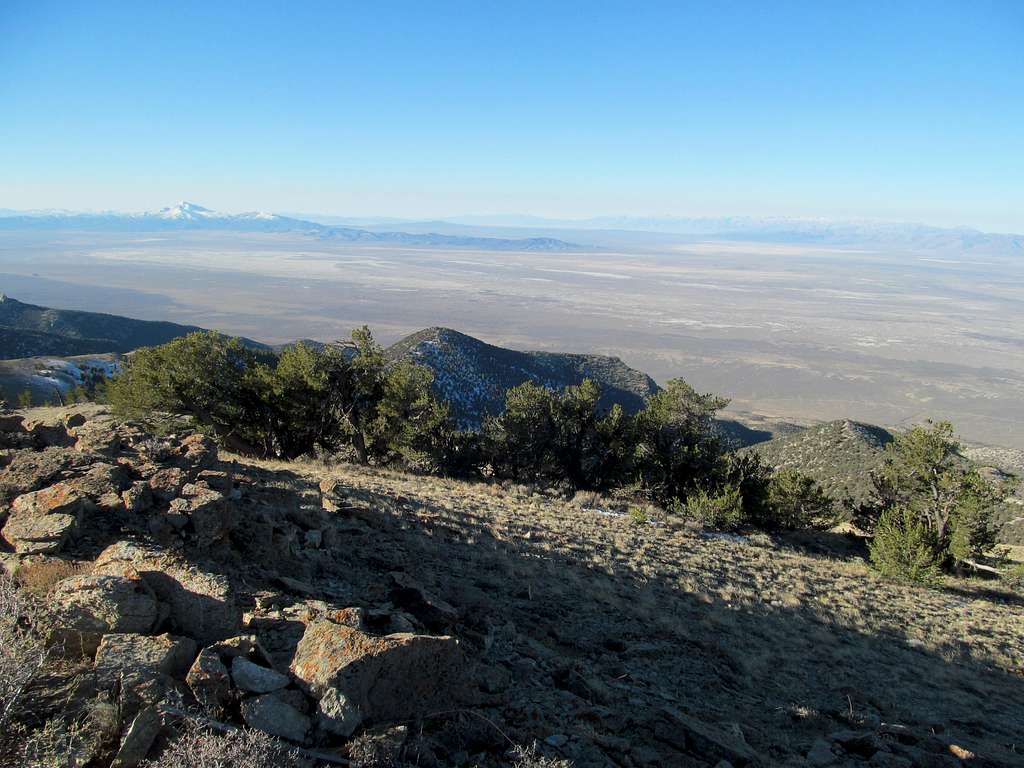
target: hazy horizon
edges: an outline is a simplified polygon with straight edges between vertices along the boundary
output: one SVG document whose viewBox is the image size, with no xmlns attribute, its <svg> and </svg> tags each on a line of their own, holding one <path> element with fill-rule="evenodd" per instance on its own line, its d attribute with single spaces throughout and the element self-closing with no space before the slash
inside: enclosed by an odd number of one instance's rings
<svg viewBox="0 0 1024 768">
<path fill-rule="evenodd" d="M 0 207 L 151 211 L 185 198 L 219 210 L 313 211 L 328 215 L 425 219 L 519 211 L 558 219 L 600 215 L 769 216 L 921 222 L 932 225 L 963 225 L 992 232 L 1024 232 L 1024 61 L 1020 45 L 1024 6 L 1013 2 L 833 6 L 806 2 L 786 4 L 606 4 L 585 13 L 570 4 L 470 5 L 455 11 L 406 3 L 385 7 L 315 3 L 287 9 L 268 3 L 179 3 L 169 7 L 120 2 L 83 6 L 14 1 L 0 9 L 3 124 L 0 133 Z"/>
</svg>

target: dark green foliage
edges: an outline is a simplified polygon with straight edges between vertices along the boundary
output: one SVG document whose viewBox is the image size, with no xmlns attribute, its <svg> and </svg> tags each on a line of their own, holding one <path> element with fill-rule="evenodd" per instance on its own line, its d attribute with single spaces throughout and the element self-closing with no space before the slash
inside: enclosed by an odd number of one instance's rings
<svg viewBox="0 0 1024 768">
<path fill-rule="evenodd" d="M 318 350 L 300 343 L 287 348 L 278 356 L 256 352 L 237 341 L 209 332 L 191 334 L 164 345 L 135 352 L 108 388 L 114 410 L 124 416 L 141 416 L 157 411 L 189 414 L 215 434 L 228 448 L 252 455 L 290 459 L 319 450 L 332 453 L 348 445 L 359 461 L 391 462 L 431 453 L 431 437 L 444 432 L 445 410 L 430 395 L 430 373 L 409 365 L 386 369 L 379 349 L 366 328 L 355 331 L 348 350 L 328 346 Z"/>
<path fill-rule="evenodd" d="M 560 392 L 554 392 L 531 382 L 524 383 L 507 391 L 505 409 L 501 416 L 488 420 L 485 425 L 485 439 L 491 467 L 496 476 L 526 481 L 565 482 L 575 489 L 605 489 L 613 486 L 630 448 L 629 435 L 630 423 L 618 405 L 605 412 L 598 405 L 601 394 L 598 385 L 585 379 L 580 385 L 566 387 Z"/>
<path fill-rule="evenodd" d="M 884 510 L 880 516 L 870 548 L 870 561 L 879 572 L 891 578 L 932 584 L 940 578 L 942 555 L 940 545 L 933 532 L 916 512 L 905 506 L 893 506 Z"/>
<path fill-rule="evenodd" d="M 793 469 L 783 469 L 772 474 L 767 487 L 767 508 L 770 512 L 770 527 L 791 530 L 814 527 L 831 527 L 836 521 L 837 517 L 832 498 L 827 494 L 815 480 Z"/>
<path fill-rule="evenodd" d="M 915 552 L 922 548 L 923 530 L 939 564 L 956 565 L 969 564 L 984 555 L 995 542 L 995 528 L 992 522 L 993 509 L 1007 491 L 984 478 L 973 464 L 963 457 L 951 425 L 947 422 L 929 423 L 896 436 L 887 449 L 885 461 L 874 476 L 876 495 L 874 503 L 861 509 L 858 523 L 879 537 L 883 534 L 888 542 L 902 535 L 909 539 L 905 549 Z M 888 554 L 893 550 L 893 545 L 882 541 L 877 559 L 872 548 L 874 563 L 900 563 Z M 887 570 L 896 573 L 897 565 L 884 565 Z M 917 560 L 911 558 L 907 569 Z"/>
<path fill-rule="evenodd" d="M 211 429 L 230 448 L 252 454 L 266 456 L 281 455 L 274 449 L 278 436 L 274 434 L 271 410 L 262 399 L 265 375 L 260 369 L 263 364 L 254 351 L 245 347 L 236 339 L 229 339 L 212 332 L 192 333 L 162 346 L 140 349 L 126 361 L 123 371 L 113 380 L 109 388 L 110 401 L 116 413 L 136 418 L 154 411 L 185 413 Z"/>
<path fill-rule="evenodd" d="M 725 485 L 715 490 L 709 491 L 702 488 L 693 491 L 686 497 L 685 512 L 687 517 L 711 528 L 722 530 L 733 530 L 745 525 L 744 500 L 739 489 L 733 485 Z"/>
<path fill-rule="evenodd" d="M 662 390 L 648 398 L 645 408 L 637 414 L 634 424 L 634 455 L 636 478 L 660 502 L 675 498 L 682 499 L 716 474 L 722 455 L 722 448 L 714 428 L 714 413 L 728 404 L 728 400 L 709 394 L 699 394 L 682 379 L 672 379 Z"/>
</svg>

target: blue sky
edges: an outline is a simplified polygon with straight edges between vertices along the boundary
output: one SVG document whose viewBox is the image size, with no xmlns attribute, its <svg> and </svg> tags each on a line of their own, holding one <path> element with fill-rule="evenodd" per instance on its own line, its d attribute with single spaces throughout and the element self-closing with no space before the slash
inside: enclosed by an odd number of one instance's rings
<svg viewBox="0 0 1024 768">
<path fill-rule="evenodd" d="M 970 225 L 996 231 L 1024 231 L 1024 2 L 655 2 L 295 3 L 103 3 L 5 0 L 0 6 L 0 206 L 143 210 L 186 198 L 225 211 L 264 210 L 426 217 L 472 213 L 522 213 L 575 217 L 608 214 L 728 215 L 733 214 L 879 218 Z"/>
</svg>

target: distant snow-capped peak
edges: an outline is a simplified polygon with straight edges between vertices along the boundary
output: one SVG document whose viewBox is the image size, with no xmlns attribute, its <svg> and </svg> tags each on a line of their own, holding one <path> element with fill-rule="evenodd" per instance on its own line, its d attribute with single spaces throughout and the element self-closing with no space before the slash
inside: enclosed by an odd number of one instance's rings
<svg viewBox="0 0 1024 768">
<path fill-rule="evenodd" d="M 193 221 L 217 219 L 246 219 L 273 220 L 281 218 L 275 214 L 263 212 L 249 212 L 238 214 L 228 214 L 220 213 L 194 203 L 182 201 L 173 206 L 162 209 L 154 215 L 164 219 L 184 221 Z"/>
<path fill-rule="evenodd" d="M 173 206 L 161 209 L 156 215 L 166 219 L 181 220 L 193 220 L 201 218 L 205 219 L 210 218 L 220 218 L 220 215 L 211 210 L 193 203 L 182 201 Z"/>
</svg>

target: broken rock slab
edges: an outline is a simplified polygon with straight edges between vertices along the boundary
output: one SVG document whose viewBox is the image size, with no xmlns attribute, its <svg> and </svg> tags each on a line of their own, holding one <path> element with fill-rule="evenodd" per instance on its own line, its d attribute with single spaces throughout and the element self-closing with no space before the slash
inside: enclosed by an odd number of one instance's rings
<svg viewBox="0 0 1024 768">
<path fill-rule="evenodd" d="M 87 497 L 71 483 L 61 482 L 50 487 L 18 496 L 13 502 L 6 522 L 2 530 L 2 536 L 18 554 L 52 554 L 60 551 L 80 525 L 89 505 Z"/>
<path fill-rule="evenodd" d="M 136 714 L 144 707 L 159 702 L 169 690 L 175 686 L 174 680 L 182 675 L 191 662 L 197 648 L 191 639 L 169 635 L 149 636 L 133 634 L 108 634 L 103 637 L 98 648 L 94 665 L 99 683 L 107 689 L 120 685 L 122 711 L 129 716 Z"/>
<path fill-rule="evenodd" d="M 391 722 L 415 719 L 440 708 L 448 708 L 465 696 L 464 660 L 457 640 L 453 637 L 406 634 L 396 634 L 380 637 L 367 634 L 355 628 L 320 619 L 312 621 L 306 628 L 291 664 L 291 672 L 319 702 L 318 719 L 320 726 L 330 732 L 347 737 L 364 721 Z"/>
<path fill-rule="evenodd" d="M 127 633 L 144 634 L 153 629 L 159 614 L 157 601 L 152 591 L 136 573 L 128 576 L 110 575 L 81 575 L 61 580 L 53 589 L 49 597 L 49 606 L 46 617 L 49 644 L 63 646 L 67 652 L 91 656 L 95 654 L 103 636 L 112 633 Z"/>
<path fill-rule="evenodd" d="M 306 741 L 312 725 L 310 718 L 274 694 L 266 694 L 244 700 L 241 705 L 241 711 L 244 722 L 250 727 L 293 742 L 302 743 Z"/>
<path fill-rule="evenodd" d="M 168 606 L 170 626 L 175 632 L 192 638 L 202 645 L 234 636 L 241 624 L 242 612 L 236 603 L 230 582 L 225 576 L 205 571 L 193 563 L 157 549 L 149 549 L 129 541 L 121 541 L 105 549 L 94 563 L 94 573 L 138 573 L 160 601 Z"/>
<path fill-rule="evenodd" d="M 197 656 L 186 676 L 186 683 L 201 706 L 210 713 L 218 717 L 227 706 L 231 697 L 231 681 L 228 670 L 216 651 L 210 648 L 205 648 Z"/>
</svg>

